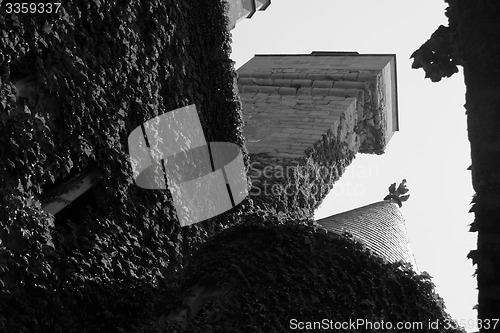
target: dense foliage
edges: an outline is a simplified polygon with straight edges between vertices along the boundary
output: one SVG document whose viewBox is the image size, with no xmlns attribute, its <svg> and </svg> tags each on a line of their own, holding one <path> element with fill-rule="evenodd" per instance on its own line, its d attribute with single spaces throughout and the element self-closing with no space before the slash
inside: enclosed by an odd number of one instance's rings
<svg viewBox="0 0 500 333">
<path fill-rule="evenodd" d="M 250 195 L 255 205 L 264 209 L 269 212 L 282 213 L 290 220 L 305 219 L 312 218 L 315 211 L 351 162 L 356 154 L 349 149 L 347 143 L 340 140 L 340 130 L 336 133 L 330 130 L 320 140 L 307 149 L 303 157 L 276 157 L 266 153 L 250 154 L 251 163 L 248 173 L 252 180 L 252 187 L 250 191 Z"/>
<path fill-rule="evenodd" d="M 448 21 L 448 27 L 440 26 L 427 42 L 422 45 L 412 56 L 414 60 L 414 68 L 423 68 L 431 81 L 438 81 L 443 77 L 447 77 L 458 71 L 457 66 L 462 64 L 466 87 L 466 109 L 469 140 L 471 144 L 471 158 L 472 184 L 476 193 L 472 201 L 472 207 L 470 211 L 476 213 L 470 231 L 478 233 L 478 249 L 470 252 L 469 257 L 477 267 L 477 275 L 479 295 L 478 300 L 478 317 L 482 320 L 498 319 L 500 315 L 500 224 L 497 219 L 500 214 L 500 179 L 497 175 L 500 168 L 500 134 L 498 130 L 500 123 L 500 90 L 498 79 L 500 72 L 500 2 L 487 0 L 468 1 L 464 0 L 446 0 L 449 6 L 446 10 Z M 481 327 L 481 332 L 489 330 Z"/>
<path fill-rule="evenodd" d="M 434 286 L 426 273 L 418 274 L 401 264 L 390 264 L 370 253 L 350 238 L 337 236 L 304 224 L 286 225 L 269 221 L 266 226 L 249 224 L 236 226 L 222 232 L 208 242 L 196 255 L 187 270 L 185 288 L 197 284 L 228 289 L 225 294 L 211 301 L 188 325 L 187 331 L 192 332 L 214 331 L 219 332 L 278 332 L 293 331 L 293 319 L 304 322 L 320 321 L 326 318 L 338 323 L 359 319 L 375 322 L 420 322 L 424 324 L 422 332 L 461 332 L 444 311 L 443 301 L 434 291 Z M 372 329 L 365 327 L 354 330 L 333 328 L 328 331 L 341 332 L 361 331 L 366 332 L 392 331 L 389 329 Z M 428 322 L 441 322 L 438 329 L 428 328 Z"/>
<path fill-rule="evenodd" d="M 141 189 L 133 185 L 128 157 L 127 138 L 129 133 L 146 120 L 179 107 L 192 104 L 197 106 L 207 141 L 230 141 L 242 146 L 240 106 L 233 86 L 235 74 L 229 55 L 230 49 L 223 4 L 219 1 L 92 1 L 63 3 L 57 14 L 7 14 L 5 5 L 0 7 L 0 154 L 0 225 L 1 247 L 0 331 L 11 332 L 95 332 L 132 331 L 131 327 L 169 309 L 162 301 L 169 298 L 168 288 L 159 293 L 158 288 L 165 287 L 193 250 L 213 233 L 237 221 L 239 213 L 221 215 L 216 219 L 181 229 L 175 215 L 168 192 Z M 53 218 L 42 211 L 40 202 L 63 178 L 96 169 L 102 176 L 96 188 Z M 158 310 L 153 302 L 164 304 Z"/>
<path fill-rule="evenodd" d="M 452 28 L 441 25 L 432 35 L 430 39 L 423 44 L 411 56 L 414 60 L 412 67 L 416 69 L 423 68 L 425 72 L 425 77 L 430 79 L 434 82 L 438 82 L 444 77 L 449 77 L 458 71 L 457 65 L 459 65 L 461 61 L 458 46 L 456 43 L 456 32 Z"/>
</svg>

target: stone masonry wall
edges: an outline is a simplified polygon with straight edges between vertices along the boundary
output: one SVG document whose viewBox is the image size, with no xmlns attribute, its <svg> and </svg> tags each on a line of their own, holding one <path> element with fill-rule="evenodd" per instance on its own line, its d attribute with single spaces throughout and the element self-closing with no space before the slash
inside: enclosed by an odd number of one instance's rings
<svg viewBox="0 0 500 333">
<path fill-rule="evenodd" d="M 387 120 L 386 101 L 391 92 L 390 79 L 383 71 L 391 60 L 391 56 L 380 56 L 364 57 L 357 55 L 313 55 L 295 56 L 257 56 L 238 70 L 238 85 L 243 106 L 244 125 L 243 132 L 250 158 L 250 175 L 252 179 L 252 190 L 250 194 L 257 204 L 288 212 L 295 217 L 311 216 L 328 192 L 358 151 L 381 154 L 386 144 Z"/>
</svg>

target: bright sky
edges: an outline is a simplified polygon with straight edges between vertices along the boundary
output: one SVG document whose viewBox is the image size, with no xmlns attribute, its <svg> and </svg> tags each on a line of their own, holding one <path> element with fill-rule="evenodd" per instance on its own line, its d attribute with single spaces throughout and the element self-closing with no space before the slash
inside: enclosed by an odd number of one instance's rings
<svg viewBox="0 0 500 333">
<path fill-rule="evenodd" d="M 440 24 L 447 25 L 444 2 L 433 0 L 413 2 L 397 0 L 313 0 L 309 1 L 289 0 L 274 0 L 266 11 L 256 13 L 252 19 L 239 22 L 233 31 L 232 56 L 237 68 L 252 58 L 254 54 L 301 53 L 307 54 L 315 50 L 338 51 L 356 51 L 369 54 L 396 54 L 397 65 L 400 130 L 391 139 L 384 155 L 358 155 L 315 214 L 316 219 L 382 200 L 390 184 L 406 178 L 411 196 L 402 208 L 412 248 L 420 271 L 427 271 L 433 278 L 437 291 L 444 299 L 449 313 L 457 320 L 473 320 L 478 316 L 472 308 L 477 302 L 476 282 L 472 262 L 466 259 L 467 253 L 476 247 L 476 234 L 468 232 L 468 226 L 473 220 L 473 214 L 468 213 L 473 192 L 470 171 L 465 170 L 471 165 L 464 104 L 465 89 L 462 72 L 435 84 L 424 78 L 424 71 L 411 69 L 410 55 L 431 35 Z M 467 331 L 474 331 L 468 325 Z"/>
</svg>

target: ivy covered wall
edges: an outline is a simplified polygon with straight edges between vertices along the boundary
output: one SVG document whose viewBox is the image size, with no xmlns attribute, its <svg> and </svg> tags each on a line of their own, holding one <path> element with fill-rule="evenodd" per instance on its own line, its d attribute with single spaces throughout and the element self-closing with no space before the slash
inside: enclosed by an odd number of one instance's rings
<svg viewBox="0 0 500 333">
<path fill-rule="evenodd" d="M 0 182 L 1 260 L 0 331 L 98 332 L 125 331 L 155 315 L 151 295 L 168 298 L 169 292 L 158 293 L 158 289 L 168 283 L 194 250 L 208 237 L 238 220 L 238 211 L 181 229 L 176 219 L 169 192 L 146 190 L 133 186 L 126 139 L 130 132 L 145 121 L 165 112 L 191 104 L 196 104 L 207 141 L 225 141 L 244 146 L 240 130 L 241 114 L 234 84 L 235 73 L 229 55 L 230 49 L 223 4 L 219 1 L 98 1 L 63 3 L 56 14 L 13 14 L 2 4 L 0 11 L 0 65 Z M 44 213 L 39 202 L 61 181 L 77 174 L 96 170 L 102 175 L 99 184 L 55 217 Z M 247 203 L 239 206 L 240 211 L 246 209 Z"/>
</svg>

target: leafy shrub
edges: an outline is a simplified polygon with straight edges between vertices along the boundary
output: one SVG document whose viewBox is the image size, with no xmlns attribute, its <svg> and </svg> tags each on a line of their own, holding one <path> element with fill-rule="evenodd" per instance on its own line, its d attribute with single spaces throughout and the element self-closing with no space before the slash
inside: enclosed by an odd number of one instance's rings
<svg viewBox="0 0 500 333">
<path fill-rule="evenodd" d="M 368 251 L 360 244 L 347 237 L 341 237 L 304 224 L 284 224 L 269 221 L 266 226 L 259 223 L 235 226 L 221 233 L 209 241 L 195 256 L 187 269 L 185 287 L 197 285 L 227 288 L 228 292 L 205 305 L 203 309 L 188 325 L 187 332 L 232 332 L 236 331 L 253 332 L 282 332 L 290 330 L 290 320 L 295 319 L 301 321 L 321 321 L 326 318 L 338 323 L 361 319 L 373 322 L 420 322 L 427 326 L 429 322 L 440 321 L 439 330 L 423 329 L 429 332 L 462 332 L 444 327 L 453 325 L 449 316 L 445 313 L 443 301 L 434 291 L 434 287 L 427 273 L 419 274 L 402 264 L 390 264 Z M 364 327 L 362 332 L 381 331 Z"/>
</svg>

